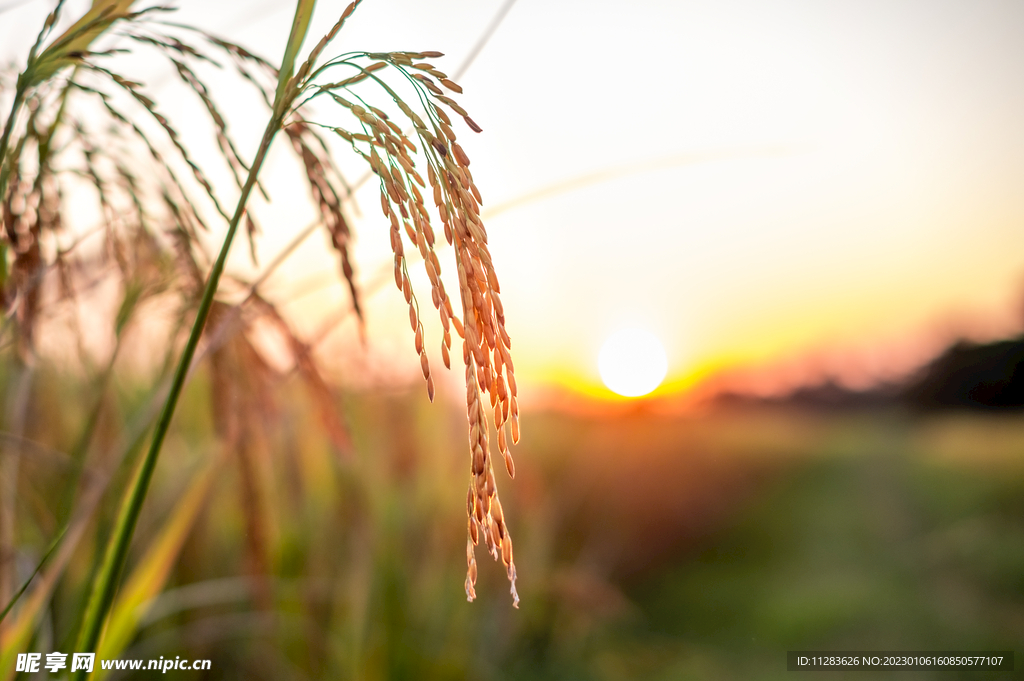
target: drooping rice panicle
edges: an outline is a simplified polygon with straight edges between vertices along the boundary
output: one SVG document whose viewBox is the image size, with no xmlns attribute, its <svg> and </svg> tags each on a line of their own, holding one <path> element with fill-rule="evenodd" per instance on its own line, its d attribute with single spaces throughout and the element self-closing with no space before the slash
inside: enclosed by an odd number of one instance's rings
<svg viewBox="0 0 1024 681">
<path fill-rule="evenodd" d="M 261 95 L 269 110 L 273 104 L 273 87 L 267 83 L 261 82 L 261 77 L 250 69 L 254 66 L 258 67 L 272 82 L 276 82 L 278 78 L 278 69 L 261 57 L 236 44 L 192 27 L 170 23 L 168 25 L 175 26 L 195 32 L 211 44 L 227 53 L 232 59 L 240 76 L 251 83 Z"/>
<path fill-rule="evenodd" d="M 241 188 L 249 168 L 228 132 L 226 120 L 213 98 L 208 87 L 192 67 L 185 61 L 190 58 L 217 68 L 222 68 L 220 63 L 196 47 L 188 44 L 173 36 L 154 36 L 136 32 L 125 33 L 128 37 L 141 43 L 157 47 L 171 62 L 180 78 L 199 98 L 213 123 L 216 142 L 221 153 L 233 175 L 237 186 Z M 261 182 L 257 181 L 257 187 L 264 199 L 269 201 L 269 195 Z"/>
<path fill-rule="evenodd" d="M 123 77 L 104 68 L 90 63 L 87 68 L 92 68 L 108 75 L 112 81 L 129 93 L 135 100 L 141 104 L 165 132 L 182 159 L 189 166 L 196 180 L 203 188 L 219 214 L 227 220 L 228 216 L 216 196 L 213 187 L 202 170 L 193 159 L 182 142 L 179 134 L 167 118 L 156 109 L 156 103 L 140 90 L 141 84 Z"/>
<path fill-rule="evenodd" d="M 354 68 L 358 73 L 333 83 L 306 82 L 307 101 L 325 95 L 345 109 L 358 123 L 357 129 L 331 128 L 365 159 L 379 179 L 381 210 L 389 221 L 396 284 L 409 306 L 409 320 L 429 397 L 433 398 L 434 386 L 427 357 L 420 308 L 412 287 L 405 247 L 406 241 L 420 253 L 431 287 L 431 299 L 439 315 L 443 331 L 441 350 L 443 362 L 450 367 L 451 328 L 462 338 L 471 461 L 471 481 L 467 502 L 468 525 L 466 594 L 473 601 L 477 571 L 474 548 L 482 538 L 488 553 L 505 565 L 515 606 L 519 607 L 512 544 L 498 496 L 488 438 L 488 421 L 492 420 L 497 432 L 497 447 L 509 476 L 514 476 L 514 464 L 508 444 L 519 440 L 519 416 L 510 338 L 506 330 L 499 285 L 487 244 L 487 235 L 479 212 L 483 200 L 469 169 L 470 159 L 459 143 L 446 110 L 462 117 L 472 131 L 481 129 L 445 91 L 460 93 L 462 88 L 427 61 L 440 53 L 352 53 L 329 61 L 312 73 L 322 79 L 330 68 Z M 424 192 L 430 193 L 446 239 L 454 250 L 463 319 L 456 315 L 442 281 L 431 214 L 424 199 Z M 357 82 L 371 80 L 385 90 L 412 125 L 415 142 L 381 110 L 369 105 L 351 87 Z M 416 94 L 415 109 L 376 74 L 382 63 L 401 72 Z M 416 168 L 417 157 L 426 164 L 426 181 Z"/>
<path fill-rule="evenodd" d="M 205 231 L 210 231 L 200 213 L 192 201 L 189 193 L 165 158 L 157 149 L 146 133 L 127 115 L 114 106 L 109 95 L 97 89 L 77 83 L 71 83 L 75 88 L 94 95 L 98 96 L 107 113 L 115 120 L 123 125 L 133 133 L 144 145 L 155 163 L 160 174 L 166 174 L 169 186 L 173 188 L 181 203 L 188 207 L 187 214 L 189 218 L 181 223 L 193 239 L 197 238 L 193 222 Z M 185 215 L 185 211 L 176 212 L 176 214 Z M 168 193 L 164 192 L 163 197 L 170 197 Z"/>
<path fill-rule="evenodd" d="M 315 404 L 321 421 L 336 451 L 345 456 L 351 455 L 352 444 L 348 429 L 339 417 L 335 405 L 335 399 L 327 383 L 313 359 L 308 346 L 296 335 L 291 326 L 274 305 L 255 292 L 252 297 L 261 313 L 284 337 L 293 356 L 293 361 Z"/>
<path fill-rule="evenodd" d="M 347 283 L 352 300 L 353 307 L 360 319 L 363 317 L 362 306 L 349 249 L 352 234 L 342 206 L 342 197 L 333 185 L 332 178 L 340 176 L 327 153 L 319 153 L 309 144 L 316 139 L 309 127 L 301 122 L 294 122 L 283 128 L 303 164 L 308 184 L 324 225 L 331 237 L 332 245 L 339 254 L 342 273 Z"/>
</svg>

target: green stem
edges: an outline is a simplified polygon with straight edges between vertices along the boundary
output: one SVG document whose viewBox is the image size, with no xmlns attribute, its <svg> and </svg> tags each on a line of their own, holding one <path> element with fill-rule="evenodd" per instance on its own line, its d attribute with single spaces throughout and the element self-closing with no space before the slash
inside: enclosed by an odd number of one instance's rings
<svg viewBox="0 0 1024 681">
<path fill-rule="evenodd" d="M 0 139 L 0 204 L 5 200 L 8 180 L 11 169 L 7 161 L 7 152 L 15 121 L 25 98 L 26 90 L 23 84 L 19 82 L 15 95 L 10 114 L 5 124 L 2 136 Z"/>
<path fill-rule="evenodd" d="M 57 548 L 60 544 L 70 526 L 70 522 L 63 527 L 55 538 L 46 552 L 40 560 L 35 569 L 18 591 L 10 600 L 8 604 L 0 614 L 0 621 L 2 621 L 24 593 L 35 578 L 51 555 Z"/>
<path fill-rule="evenodd" d="M 268 124 L 259 149 L 244 185 L 217 259 L 213 266 L 203 293 L 192 329 L 176 369 L 168 396 L 161 411 L 150 448 L 140 465 L 139 470 L 120 511 L 89 601 L 83 620 L 75 650 L 92 652 L 96 650 L 104 622 L 109 612 L 122 569 L 125 563 L 134 530 L 165 438 L 211 308 L 228 253 L 251 192 L 274 136 L 280 128 L 281 118 L 275 113 Z M 73 678 L 80 681 L 86 677 L 86 673 L 80 669 Z"/>
<path fill-rule="evenodd" d="M 96 577 L 80 630 L 76 650 L 83 652 L 96 652 L 104 624 L 109 613 L 135 528 L 162 447 L 212 305 L 231 245 L 271 143 L 298 92 L 291 82 L 296 55 L 305 37 L 315 0 L 297 0 L 296 15 L 284 57 L 272 114 L 264 133 L 259 149 L 251 166 L 217 259 L 212 268 L 201 299 L 193 326 L 175 371 L 169 393 L 158 419 L 151 445 L 142 462 L 120 510 L 99 571 Z M 84 681 L 87 672 L 79 669 L 73 677 L 74 681 Z"/>
</svg>

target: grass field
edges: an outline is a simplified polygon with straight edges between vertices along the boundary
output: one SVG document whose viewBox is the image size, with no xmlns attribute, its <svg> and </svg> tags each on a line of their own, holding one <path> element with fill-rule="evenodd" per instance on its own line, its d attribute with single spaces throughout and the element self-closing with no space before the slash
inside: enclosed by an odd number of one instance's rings
<svg viewBox="0 0 1024 681">
<path fill-rule="evenodd" d="M 342 403 L 355 443 L 349 456 L 334 451 L 313 410 L 299 398 L 279 400 L 277 426 L 243 452 L 222 453 L 209 416 L 208 386 L 202 373 L 188 391 L 144 513 L 126 575 L 138 575 L 150 550 L 209 466 L 217 466 L 216 479 L 170 562 L 166 583 L 126 634 L 123 658 L 186 657 L 212 659 L 206 678 L 515 679 L 768 679 L 785 677 L 786 649 L 1020 650 L 1024 629 L 1024 462 L 1019 452 L 1024 423 L 1019 417 L 948 416 L 917 418 L 892 413 L 818 414 L 754 407 L 675 417 L 649 409 L 526 413 L 527 438 L 517 449 L 518 474 L 508 493 L 505 512 L 517 528 L 522 610 L 509 608 L 502 566 L 481 561 L 477 603 L 464 603 L 464 413 L 442 400 L 430 406 L 418 395 L 347 394 Z M 76 475 L 40 456 L 23 458 L 19 537 L 22 568 L 40 554 L 68 504 Z M 29 650 L 68 649 L 97 546 L 114 509 L 104 507 L 77 550 Z M 40 420 L 29 431 L 35 441 L 66 451 L 82 414 L 54 408 L 70 381 L 44 372 L 33 397 Z M 900 672 L 871 678 L 980 678 L 975 674 Z M 133 390 L 123 388 L 118 410 L 131 413 Z"/>
</svg>

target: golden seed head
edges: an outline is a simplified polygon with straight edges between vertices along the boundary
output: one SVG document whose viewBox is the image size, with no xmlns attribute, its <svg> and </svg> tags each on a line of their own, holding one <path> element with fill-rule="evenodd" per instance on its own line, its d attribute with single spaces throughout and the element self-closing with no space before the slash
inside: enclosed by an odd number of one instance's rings
<svg viewBox="0 0 1024 681">
<path fill-rule="evenodd" d="M 421 368 L 423 375 L 425 379 L 429 379 L 430 377 L 429 365 L 426 353 L 421 351 L 420 356 L 419 354 L 420 360 Z"/>
<path fill-rule="evenodd" d="M 515 468 L 513 460 L 511 454 L 508 452 L 503 453 L 504 460 L 508 474 L 510 478 L 514 479 L 515 475 Z"/>
<path fill-rule="evenodd" d="M 457 141 L 448 111 L 461 115 L 472 131 L 482 130 L 453 99 L 444 95 L 436 83 L 457 94 L 463 89 L 423 59 L 441 55 L 434 52 L 376 55 L 414 77 L 413 84 L 424 97 L 423 119 L 404 101 L 396 100 L 397 106 L 416 128 L 410 139 L 383 111 L 339 100 L 375 135 L 346 133 L 343 137 L 352 143 L 370 146 L 363 152 L 380 181 L 382 210 L 391 222 L 396 282 L 408 303 L 410 323 L 429 397 L 433 398 L 434 386 L 429 367 L 419 309 L 407 270 L 400 224 L 422 258 L 430 285 L 431 301 L 438 311 L 444 332 L 441 355 L 446 367 L 451 367 L 451 325 L 464 340 L 462 346 L 465 371 L 471 457 L 471 478 L 467 496 L 467 599 L 475 599 L 476 565 L 474 550 L 482 533 L 488 552 L 506 565 L 514 605 L 518 606 L 511 543 L 498 496 L 488 444 L 488 422 L 492 419 L 497 431 L 497 446 L 510 476 L 516 474 L 508 440 L 518 441 L 519 429 L 516 387 L 498 282 L 487 247 L 487 233 L 480 217 L 481 193 L 473 181 L 469 156 Z M 428 184 L 448 243 L 454 247 L 462 308 L 459 318 L 454 314 L 450 297 L 445 293 L 430 215 L 420 189 Z M 414 138 L 422 145 L 427 164 L 426 183 L 416 170 Z"/>
<path fill-rule="evenodd" d="M 456 83 L 446 78 L 443 78 L 439 81 L 448 89 L 461 94 L 463 91 L 462 87 Z"/>
<path fill-rule="evenodd" d="M 451 125 L 451 120 L 447 115 L 442 108 L 436 107 L 432 107 L 432 110 L 438 117 L 442 121 L 449 126 Z"/>
</svg>

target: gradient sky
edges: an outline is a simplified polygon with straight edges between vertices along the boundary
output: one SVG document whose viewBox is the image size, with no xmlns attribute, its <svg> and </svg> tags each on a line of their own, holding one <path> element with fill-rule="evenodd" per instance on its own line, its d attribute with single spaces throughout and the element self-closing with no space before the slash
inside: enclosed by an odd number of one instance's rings
<svg viewBox="0 0 1024 681">
<path fill-rule="evenodd" d="M 1019 300 L 1024 281 L 1024 4 L 1018 2 L 913 0 L 654 2 L 519 0 L 463 79 L 462 103 L 486 132 L 459 131 L 481 189 L 519 374 L 528 384 L 556 380 L 584 386 L 597 384 L 596 358 L 602 339 L 621 325 L 644 325 L 665 340 L 671 377 L 678 382 L 725 363 L 762 360 L 828 344 L 884 343 L 920 332 L 964 310 L 1007 311 Z M 453 73 L 504 0 L 365 0 L 336 43 L 338 50 L 436 49 L 448 54 L 438 65 Z M 268 55 L 280 55 L 293 9 L 283 2 L 216 3 L 185 1 L 180 16 Z M 309 330 L 345 301 L 333 260 L 319 234 L 306 243 L 277 285 L 278 296 L 297 296 L 289 308 Z M 268 236 L 260 246 L 267 259 L 313 217 L 281 144 L 266 175 L 275 203 L 259 209 Z M 402 299 L 387 285 L 371 298 L 369 321 L 374 355 L 415 367 Z M 367 281 L 390 271 L 386 231 L 371 190 L 359 199 L 367 209 L 357 224 L 360 273 Z M 15 25 L 36 27 L 49 5 L 33 1 L 0 15 L 0 59 L 27 50 Z M 345 4 L 320 1 L 310 43 L 330 25 Z M 263 122 L 239 117 L 233 127 L 254 148 Z M 155 69 L 150 81 L 172 93 L 174 85 Z M 324 347 L 343 353 L 344 330 Z"/>
</svg>

